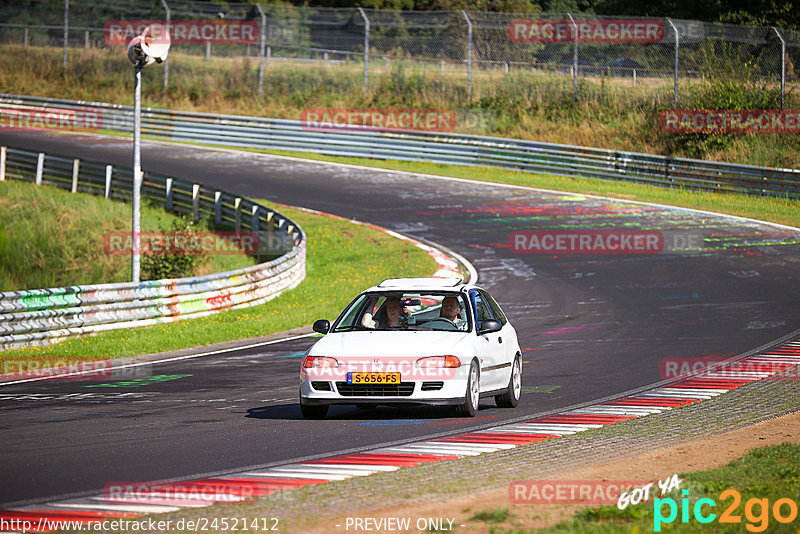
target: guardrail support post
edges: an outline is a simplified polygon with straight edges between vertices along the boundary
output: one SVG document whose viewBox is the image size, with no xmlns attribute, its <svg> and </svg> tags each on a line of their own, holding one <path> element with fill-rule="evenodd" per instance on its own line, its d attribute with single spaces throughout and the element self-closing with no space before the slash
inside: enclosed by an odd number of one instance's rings
<svg viewBox="0 0 800 534">
<path fill-rule="evenodd" d="M 6 166 L 7 150 L 7 146 L 0 146 L 0 181 L 5 181 Z"/>
<path fill-rule="evenodd" d="M 35 177 L 35 183 L 38 187 L 42 182 L 43 170 L 45 155 L 44 153 L 39 153 L 38 155 L 36 172 Z"/>
<path fill-rule="evenodd" d="M 674 32 L 675 38 L 674 67 L 674 104 L 677 108 L 678 102 L 678 87 L 679 75 L 678 71 L 679 65 L 679 33 L 677 28 L 670 18 L 667 18 L 667 20 L 671 26 Z"/>
<path fill-rule="evenodd" d="M 633 86 L 635 89 L 637 82 L 637 75 L 635 67 L 633 70 Z"/>
<path fill-rule="evenodd" d="M 234 201 L 235 223 L 235 231 L 240 233 L 241 229 L 241 203 L 242 199 L 240 197 L 236 197 Z"/>
<path fill-rule="evenodd" d="M 265 56 L 266 34 L 266 16 L 259 2 L 255 4 L 261 18 L 260 35 L 259 67 L 258 94 L 263 95 L 263 86 L 264 66 Z"/>
<path fill-rule="evenodd" d="M 171 212 L 173 211 L 173 178 L 166 178 L 165 183 L 166 181 L 165 188 L 165 207 L 166 211 Z"/>
<path fill-rule="evenodd" d="M 467 39 L 467 53 L 466 57 L 467 69 L 467 95 L 471 96 L 472 66 L 472 52 L 473 28 L 472 23 L 465 10 L 462 9 L 461 12 L 467 23 L 468 30 Z"/>
<path fill-rule="evenodd" d="M 24 30 L 24 48 L 26 48 L 26 50 L 29 46 L 29 28 L 26 26 Z"/>
<path fill-rule="evenodd" d="M 572 25 L 573 39 L 573 67 L 572 65 L 573 83 L 574 98 L 577 102 L 578 96 L 578 27 L 571 14 L 572 13 L 568 13 Z"/>
<path fill-rule="evenodd" d="M 221 201 L 222 193 L 221 191 L 215 191 L 214 196 L 214 217 L 215 225 L 220 225 L 222 221 L 222 205 Z"/>
<path fill-rule="evenodd" d="M 161 6 L 165 9 L 166 15 L 166 23 L 167 31 L 170 32 L 171 28 L 170 21 L 171 23 L 171 11 L 168 5 L 165 0 L 161 0 Z M 168 86 L 169 72 L 169 56 L 164 61 L 164 68 L 163 87 L 165 90 Z"/>
<path fill-rule="evenodd" d="M 80 161 L 78 158 L 74 158 L 73 161 L 72 180 L 70 192 L 75 193 L 77 192 L 78 178 L 79 177 Z"/>
<path fill-rule="evenodd" d="M 199 198 L 200 184 L 192 184 L 192 203 L 193 221 L 198 223 L 199 217 Z"/>
<path fill-rule="evenodd" d="M 251 231 L 254 233 L 258 233 L 259 229 L 259 215 L 258 211 L 259 205 L 252 205 L 251 226 Z"/>
<path fill-rule="evenodd" d="M 784 39 L 779 30 L 775 27 L 772 28 L 778 37 L 781 43 L 781 109 L 784 109 L 785 103 L 785 81 L 786 59 L 786 44 Z"/>
<path fill-rule="evenodd" d="M 370 22 L 365 13 L 363 8 L 359 7 L 358 10 L 365 23 L 364 44 L 364 91 L 366 92 L 368 88 L 369 70 L 369 44 Z"/>
<path fill-rule="evenodd" d="M 84 40 L 85 50 L 89 50 L 90 46 L 89 30 L 85 30 L 84 35 Z"/>
<path fill-rule="evenodd" d="M 107 165 L 105 171 L 106 169 L 105 176 L 105 193 L 104 195 L 107 200 L 110 197 L 112 177 L 113 167 L 112 165 Z"/>
</svg>

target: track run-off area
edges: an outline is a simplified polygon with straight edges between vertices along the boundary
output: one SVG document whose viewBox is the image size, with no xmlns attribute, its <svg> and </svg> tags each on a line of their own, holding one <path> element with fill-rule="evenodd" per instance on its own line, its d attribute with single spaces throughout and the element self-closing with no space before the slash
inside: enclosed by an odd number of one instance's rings
<svg viewBox="0 0 800 534">
<path fill-rule="evenodd" d="M 144 169 L 209 185 L 243 196 L 299 206 L 367 222 L 459 252 L 478 270 L 478 283 L 494 295 L 517 329 L 524 362 L 522 401 L 516 410 L 500 410 L 487 398 L 475 419 L 459 419 L 445 408 L 381 408 L 364 412 L 351 407 L 333 407 L 325 421 L 307 421 L 301 417 L 297 398 L 298 368 L 301 356 L 315 338 L 302 337 L 193 358 L 151 363 L 136 368 L 134 379 L 115 381 L 48 380 L 0 386 L 0 410 L 4 435 L 0 467 L 7 483 L 0 486 L 0 507 L 7 508 L 100 492 L 111 482 L 177 480 L 257 469 L 279 469 L 281 465 L 427 440 L 526 420 L 659 384 L 687 363 L 723 360 L 763 347 L 794 332 L 800 324 L 800 233 L 794 229 L 682 209 L 594 197 L 233 151 L 145 141 L 142 148 Z M 0 144 L 129 166 L 131 141 L 117 138 L 33 133 L 0 133 Z M 535 253 L 547 236 L 579 234 L 605 239 L 612 233 L 659 237 L 661 250 L 641 253 Z"/>
</svg>

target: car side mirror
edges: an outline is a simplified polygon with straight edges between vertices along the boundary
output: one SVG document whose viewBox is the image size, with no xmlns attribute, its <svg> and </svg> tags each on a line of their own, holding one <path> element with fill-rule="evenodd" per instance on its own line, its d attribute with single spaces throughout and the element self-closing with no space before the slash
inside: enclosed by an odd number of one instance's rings
<svg viewBox="0 0 800 534">
<path fill-rule="evenodd" d="M 316 320 L 313 324 L 312 328 L 315 332 L 323 334 L 327 334 L 330 330 L 330 326 L 331 326 L 329 321 L 325 319 L 319 319 L 321 320 Z"/>
<path fill-rule="evenodd" d="M 491 320 L 486 320 L 480 323 L 480 327 L 478 333 L 481 335 L 500 331 L 502 329 L 502 325 L 498 320 L 489 319 Z"/>
</svg>

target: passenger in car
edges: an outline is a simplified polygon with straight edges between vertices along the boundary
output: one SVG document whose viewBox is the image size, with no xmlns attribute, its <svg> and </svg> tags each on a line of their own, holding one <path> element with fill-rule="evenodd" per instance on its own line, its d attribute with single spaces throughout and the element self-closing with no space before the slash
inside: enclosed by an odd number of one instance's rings
<svg viewBox="0 0 800 534">
<path fill-rule="evenodd" d="M 362 325 L 368 328 L 377 329 L 383 329 L 398 328 L 401 326 L 399 318 L 406 314 L 402 300 L 397 297 L 388 297 L 374 316 L 369 312 L 365 313 L 362 319 Z M 375 303 L 371 303 L 369 309 L 371 310 Z"/>
</svg>

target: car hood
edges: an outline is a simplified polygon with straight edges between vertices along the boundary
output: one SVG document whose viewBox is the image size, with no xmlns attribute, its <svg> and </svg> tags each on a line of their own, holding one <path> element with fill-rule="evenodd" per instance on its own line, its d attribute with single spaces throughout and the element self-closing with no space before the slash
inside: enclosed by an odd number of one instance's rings
<svg viewBox="0 0 800 534">
<path fill-rule="evenodd" d="M 468 332 L 440 331 L 360 331 L 356 332 L 330 333 L 321 338 L 309 351 L 307 355 L 356 358 L 363 357 L 373 358 L 380 357 L 391 357 L 396 358 L 454 354 L 461 355 L 469 343 L 467 339 L 475 334 Z"/>
</svg>

